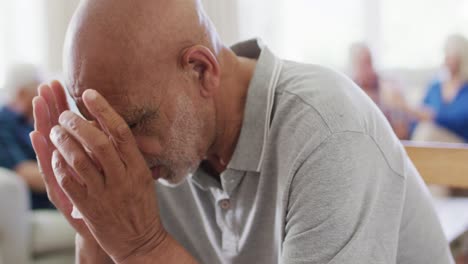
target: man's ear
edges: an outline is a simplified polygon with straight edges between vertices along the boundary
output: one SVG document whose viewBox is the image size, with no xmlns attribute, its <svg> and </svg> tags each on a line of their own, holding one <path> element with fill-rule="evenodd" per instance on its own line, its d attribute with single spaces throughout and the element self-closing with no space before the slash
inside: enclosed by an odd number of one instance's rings
<svg viewBox="0 0 468 264">
<path fill-rule="evenodd" d="M 181 66 L 195 76 L 199 80 L 201 89 L 200 92 L 202 96 L 207 97 L 212 96 L 215 91 L 219 86 L 221 77 L 220 65 L 216 57 L 211 50 L 204 46 L 200 45 L 196 45 L 191 47 L 184 50 L 181 59 Z"/>
</svg>

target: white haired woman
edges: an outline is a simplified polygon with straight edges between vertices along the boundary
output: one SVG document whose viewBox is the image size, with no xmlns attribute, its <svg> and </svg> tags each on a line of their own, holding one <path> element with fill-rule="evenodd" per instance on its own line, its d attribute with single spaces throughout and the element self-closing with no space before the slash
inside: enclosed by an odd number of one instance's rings
<svg viewBox="0 0 468 264">
<path fill-rule="evenodd" d="M 460 35 L 452 35 L 447 39 L 445 47 L 445 61 L 444 66 L 446 70 L 445 76 L 436 80 L 430 85 L 423 102 L 423 107 L 419 109 L 407 109 L 415 120 L 414 130 L 412 136 L 412 140 L 431 141 L 454 142 L 468 142 L 468 40 Z"/>
<path fill-rule="evenodd" d="M 40 174 L 36 159 L 36 155 L 32 147 L 29 134 L 33 129 L 33 121 L 32 100 L 37 94 L 37 87 L 41 80 L 39 71 L 34 65 L 26 64 L 17 64 L 10 67 L 7 71 L 4 91 L 6 91 L 7 99 L 6 105 L 0 108 L 0 167 L 13 171 L 25 180 L 31 191 L 31 200 L 33 209 L 45 209 L 54 208 L 47 196 L 44 183 Z"/>
</svg>

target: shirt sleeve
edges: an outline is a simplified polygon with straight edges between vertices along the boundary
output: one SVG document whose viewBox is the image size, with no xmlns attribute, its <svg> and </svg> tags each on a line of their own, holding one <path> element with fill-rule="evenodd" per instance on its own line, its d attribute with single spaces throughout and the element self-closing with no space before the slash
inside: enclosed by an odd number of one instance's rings
<svg viewBox="0 0 468 264">
<path fill-rule="evenodd" d="M 361 133 L 346 132 L 332 135 L 310 154 L 296 172 L 290 185 L 283 244 L 282 264 L 307 263 L 395 263 L 398 244 L 399 223 L 403 208 L 404 178 L 389 167 L 384 156 L 372 138 Z"/>
<path fill-rule="evenodd" d="M 434 82 L 430 83 L 427 89 L 426 94 L 423 101 L 423 105 L 430 107 L 434 107 L 435 101 L 435 99 L 437 96 L 438 91 L 440 91 L 440 85 L 441 85 L 439 81 L 432 81 Z"/>
<path fill-rule="evenodd" d="M 428 86 L 426 90 L 426 93 L 423 100 L 422 105 L 423 106 L 427 107 L 434 108 L 436 102 L 434 101 L 437 93 L 438 82 L 436 81 L 432 81 Z M 415 119 L 411 119 L 409 123 L 409 136 L 411 139 L 417 126 L 419 122 Z"/>
<path fill-rule="evenodd" d="M 445 111 L 443 110 L 438 112 L 435 118 L 435 122 L 439 125 L 446 128 L 451 131 L 457 133 L 458 135 L 462 135 L 467 134 L 465 130 L 467 126 L 468 120 L 468 108 L 464 105 L 460 105 L 458 111 Z"/>
<path fill-rule="evenodd" d="M 439 107 L 442 103 L 441 92 L 441 85 L 440 80 L 432 83 L 425 97 L 424 101 L 424 105 L 433 109 L 437 111 L 434 121 L 438 125 L 447 129 L 461 136 L 466 135 L 466 131 L 468 120 L 468 108 L 466 105 L 466 100 L 459 100 L 452 102 L 450 107 Z"/>
<path fill-rule="evenodd" d="M 29 159 L 28 157 L 17 143 L 17 141 L 11 132 L 8 128 L 0 128 L 0 167 L 3 167 L 12 170 L 21 163 Z"/>
</svg>

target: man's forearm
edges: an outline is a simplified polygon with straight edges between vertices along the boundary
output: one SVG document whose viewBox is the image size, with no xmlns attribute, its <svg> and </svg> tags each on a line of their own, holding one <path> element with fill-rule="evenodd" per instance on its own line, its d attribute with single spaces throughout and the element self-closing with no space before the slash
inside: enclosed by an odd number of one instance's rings
<svg viewBox="0 0 468 264">
<path fill-rule="evenodd" d="M 135 255 L 131 256 L 125 260 L 122 264 L 152 264 L 156 263 L 173 264 L 194 264 L 198 263 L 192 255 L 184 248 L 171 236 L 167 234 L 163 242 L 156 248 L 145 254 L 139 255 Z"/>
<path fill-rule="evenodd" d="M 84 239 L 79 235 L 77 234 L 75 239 L 76 249 L 76 259 L 75 263 L 80 264 L 112 264 L 114 263 L 110 257 L 105 253 L 99 245 L 94 241 L 91 242 Z"/>
</svg>

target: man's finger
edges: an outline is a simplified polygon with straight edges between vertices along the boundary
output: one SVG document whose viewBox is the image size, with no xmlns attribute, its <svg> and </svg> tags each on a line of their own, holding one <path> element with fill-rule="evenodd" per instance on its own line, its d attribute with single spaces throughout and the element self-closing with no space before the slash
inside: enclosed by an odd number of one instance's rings
<svg viewBox="0 0 468 264">
<path fill-rule="evenodd" d="M 96 119 L 104 131 L 106 132 L 121 155 L 121 159 L 126 163 L 136 159 L 137 158 L 142 158 L 140 153 L 136 145 L 135 139 L 130 129 L 121 116 L 117 113 L 115 111 L 101 95 L 94 90 L 86 90 L 83 94 L 83 100 L 88 110 Z"/>
<path fill-rule="evenodd" d="M 87 197 L 87 191 L 86 187 L 81 184 L 77 181 L 77 177 L 73 174 L 73 170 L 69 166 L 62 155 L 60 154 L 58 150 L 54 150 L 52 157 L 52 165 L 55 176 L 57 181 L 61 188 L 66 194 L 69 199 L 75 204 L 82 204 Z"/>
<path fill-rule="evenodd" d="M 48 138 L 43 135 L 49 135 L 51 127 L 50 115 L 46 101 L 42 96 L 38 96 L 33 99 L 35 126 L 35 130 L 30 135 L 32 144 L 37 156 L 39 166 L 41 170 L 41 174 L 45 183 L 49 199 L 56 207 L 66 211 L 69 209 L 71 213 L 71 204 L 66 196 L 57 184 L 51 165 L 52 152 L 55 148 Z"/>
<path fill-rule="evenodd" d="M 124 167 L 115 147 L 109 139 L 109 138 L 102 130 L 98 129 L 94 123 L 84 120 L 76 114 L 70 111 L 64 111 L 59 118 L 60 125 L 70 133 L 89 153 L 93 161 L 95 161 L 103 171 L 106 178 L 110 176 L 115 177 L 120 174 Z"/>
<path fill-rule="evenodd" d="M 30 134 L 31 141 L 34 149 L 37 155 L 39 167 L 41 168 L 41 174 L 45 183 L 45 184 L 49 198 L 54 205 L 60 210 L 64 213 L 71 213 L 72 207 L 67 196 L 63 192 L 59 186 L 55 178 L 51 164 L 51 153 L 47 142 L 45 137 L 38 131 L 35 131 Z"/>
<path fill-rule="evenodd" d="M 57 108 L 59 115 L 63 112 L 69 109 L 69 108 L 65 91 L 63 87 L 60 82 L 59 82 L 55 80 L 51 82 L 50 87 L 51 88 L 56 100 L 57 104 Z"/>
<path fill-rule="evenodd" d="M 38 90 L 39 96 L 43 97 L 46 102 L 49 112 L 52 125 L 56 125 L 55 124 L 54 122 L 58 121 L 58 116 L 59 114 L 57 108 L 57 103 L 55 99 L 55 96 L 49 86 L 45 84 L 39 86 Z"/>
<path fill-rule="evenodd" d="M 38 96 L 33 99 L 34 118 L 35 126 L 35 130 L 38 131 L 44 135 L 48 135 L 50 132 L 51 124 L 49 111 L 47 105 L 47 103 L 43 97 L 39 96 Z"/>
<path fill-rule="evenodd" d="M 99 171 L 84 149 L 65 129 L 60 126 L 55 126 L 51 131 L 50 136 L 51 140 L 66 162 L 76 173 L 78 177 L 76 177 L 75 181 L 80 183 L 82 186 L 86 186 L 92 192 L 96 194 L 102 191 L 104 184 L 104 176 Z"/>
<path fill-rule="evenodd" d="M 34 149 L 36 153 L 39 165 L 47 189 L 53 183 L 52 178 L 53 172 L 51 166 L 49 165 L 51 161 L 50 157 L 49 148 L 48 144 L 39 131 L 35 131 L 30 134 L 31 141 Z"/>
</svg>

